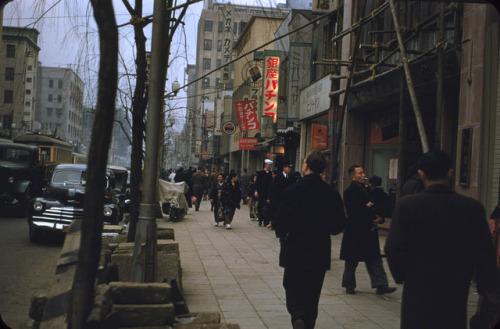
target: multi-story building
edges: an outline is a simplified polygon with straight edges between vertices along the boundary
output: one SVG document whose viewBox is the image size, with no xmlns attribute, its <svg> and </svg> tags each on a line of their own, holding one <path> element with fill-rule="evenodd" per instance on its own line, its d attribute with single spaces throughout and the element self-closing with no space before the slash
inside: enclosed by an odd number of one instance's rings
<svg viewBox="0 0 500 329">
<path fill-rule="evenodd" d="M 77 149 L 79 149 L 83 132 L 82 128 L 83 122 L 83 101 L 84 83 L 76 73 L 70 68 L 50 67 L 40 66 L 38 72 L 38 81 L 36 115 L 37 130 L 42 133 L 58 137 L 72 144 Z"/>
<path fill-rule="evenodd" d="M 276 18 L 277 17 L 284 18 L 290 10 L 288 5 L 280 5 L 276 8 L 258 7 L 221 3 L 211 0 L 205 0 L 201 16 L 198 25 L 196 64 L 196 79 L 201 79 L 194 84 L 194 96 L 193 119 L 198 127 L 203 127 L 203 112 L 207 106 L 212 111 L 216 106 L 216 99 L 220 99 L 224 95 L 228 95 L 224 91 L 232 92 L 235 87 L 234 82 L 234 76 L 241 73 L 235 72 L 234 64 L 224 65 L 234 59 L 234 45 L 252 16 L 258 15 L 264 17 Z M 199 146 L 201 141 L 211 136 L 214 132 L 205 132 L 197 128 L 195 137 Z M 202 149 L 199 150 L 206 153 L 214 153 L 208 143 L 201 143 Z M 311 1 L 294 1 L 303 5 Z"/>
<path fill-rule="evenodd" d="M 17 135 L 32 131 L 34 127 L 36 99 L 35 96 L 37 85 L 38 54 L 40 50 L 37 44 L 39 32 L 35 29 L 4 26 L 2 34 L 2 46 L 0 49 L 0 124 L 1 122 L 0 134 L 4 136 L 13 137 Z"/>
</svg>

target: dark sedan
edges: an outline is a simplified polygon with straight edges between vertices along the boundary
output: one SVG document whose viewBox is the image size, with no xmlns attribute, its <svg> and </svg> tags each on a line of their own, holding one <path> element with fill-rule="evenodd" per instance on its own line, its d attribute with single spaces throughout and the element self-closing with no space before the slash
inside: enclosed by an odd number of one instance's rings
<svg viewBox="0 0 500 329">
<path fill-rule="evenodd" d="M 40 241 L 42 232 L 53 231 L 66 232 L 74 219 L 83 219 L 84 215 L 83 205 L 85 192 L 86 172 L 86 165 L 78 164 L 62 164 L 55 167 L 53 171 L 48 185 L 44 190 L 42 196 L 31 200 L 28 210 L 29 238 L 33 242 Z M 104 223 L 111 224 L 118 224 L 120 216 L 120 209 L 115 192 L 113 171 L 108 170 L 106 173 L 106 184 L 105 199 L 103 211 Z"/>
</svg>

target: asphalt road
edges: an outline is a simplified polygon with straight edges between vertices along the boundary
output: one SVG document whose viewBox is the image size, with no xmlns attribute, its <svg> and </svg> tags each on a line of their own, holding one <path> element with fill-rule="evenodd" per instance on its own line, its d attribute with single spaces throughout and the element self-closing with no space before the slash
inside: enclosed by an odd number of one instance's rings
<svg viewBox="0 0 500 329">
<path fill-rule="evenodd" d="M 63 237 L 56 235 L 47 235 L 47 241 L 41 244 L 34 244 L 29 241 L 28 234 L 28 225 L 25 217 L 2 217 L 6 215 L 0 212 L 0 313 L 5 323 L 13 329 L 25 328 L 29 320 L 29 310 L 32 297 L 41 292 L 48 290 L 53 280 L 57 261 L 63 244 Z"/>
</svg>

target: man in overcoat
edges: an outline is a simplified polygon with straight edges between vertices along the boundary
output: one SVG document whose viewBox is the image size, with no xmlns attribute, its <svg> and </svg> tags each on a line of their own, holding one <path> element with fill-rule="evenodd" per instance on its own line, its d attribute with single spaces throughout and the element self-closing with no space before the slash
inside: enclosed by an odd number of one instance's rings
<svg viewBox="0 0 500 329">
<path fill-rule="evenodd" d="M 419 160 L 418 172 L 425 186 L 425 190 L 417 194 L 403 197 L 397 203 L 392 219 L 391 230 L 386 241 L 385 251 L 392 274 L 397 283 L 404 283 L 401 313 L 401 329 L 420 328 L 444 328 L 467 329 L 467 300 L 470 284 L 474 273 L 479 295 L 498 289 L 498 282 L 494 252 L 484 210 L 478 201 L 456 193 L 449 189 L 449 180 L 452 174 L 452 161 L 448 154 L 439 150 L 434 150 L 423 155 Z"/>
<path fill-rule="evenodd" d="M 257 177 L 254 195 L 258 200 L 258 222 L 260 227 L 264 222 L 264 226 L 268 225 L 270 220 L 268 199 L 270 186 L 272 181 L 272 174 L 271 169 L 273 161 L 269 159 L 265 159 L 264 164 L 264 170 L 257 172 Z"/>
<path fill-rule="evenodd" d="M 351 180 L 351 184 L 344 192 L 344 202 L 347 214 L 347 222 L 341 245 L 340 258 L 345 261 L 345 266 L 342 281 L 342 287 L 346 288 L 346 293 L 354 295 L 356 286 L 355 270 L 360 262 L 365 262 L 371 281 L 372 288 L 376 288 L 376 294 L 391 293 L 395 291 L 396 287 L 389 287 L 387 276 L 384 269 L 380 251 L 378 232 L 374 225 L 379 222 L 380 218 L 374 213 L 369 204 L 370 198 L 366 186 L 366 176 L 362 167 L 358 165 L 353 165 L 348 170 L 348 174 Z"/>
<path fill-rule="evenodd" d="M 285 189 L 289 186 L 295 183 L 295 179 L 291 175 L 293 169 L 293 165 L 287 162 L 283 167 L 283 171 L 275 176 L 272 181 L 269 194 L 269 201 L 271 222 L 271 226 L 274 227 L 275 216 L 280 204 L 282 200 L 282 196 Z"/>
<path fill-rule="evenodd" d="M 320 175 L 326 168 L 327 162 L 323 154 L 318 151 L 314 151 L 305 158 L 302 168 L 304 176 L 301 181 L 288 187 L 283 193 L 283 197 L 274 222 L 276 233 L 280 238 L 281 249 L 279 259 L 279 265 L 284 268 L 283 284 L 286 294 L 286 301 L 287 309 L 291 316 L 292 325 L 294 329 L 303 328 L 310 329 L 314 328 L 318 312 L 318 304 L 326 270 L 330 270 L 331 256 L 331 234 L 337 234 L 341 232 L 345 223 L 345 215 L 342 201 L 339 194 L 323 181 Z"/>
<path fill-rule="evenodd" d="M 196 196 L 195 207 L 195 211 L 199 210 L 200 205 L 204 191 L 205 190 L 208 183 L 208 178 L 202 171 L 202 167 L 200 166 L 197 170 L 192 176 L 191 179 L 193 186 L 193 191 L 195 198 Z"/>
</svg>

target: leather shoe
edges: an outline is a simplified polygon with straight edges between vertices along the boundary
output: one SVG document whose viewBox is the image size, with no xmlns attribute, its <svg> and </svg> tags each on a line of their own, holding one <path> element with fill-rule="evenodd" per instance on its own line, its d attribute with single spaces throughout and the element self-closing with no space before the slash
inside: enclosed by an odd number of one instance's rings
<svg viewBox="0 0 500 329">
<path fill-rule="evenodd" d="M 305 329 L 305 324 L 303 320 L 302 319 L 298 319 L 294 322 L 293 327 L 293 329 Z"/>
<path fill-rule="evenodd" d="M 378 287 L 376 291 L 376 294 L 379 295 L 390 293 L 393 293 L 398 288 L 394 287 L 390 287 L 386 286 L 387 287 Z"/>
<path fill-rule="evenodd" d="M 355 289 L 353 288 L 346 288 L 346 293 L 349 294 L 355 294 Z"/>
</svg>

